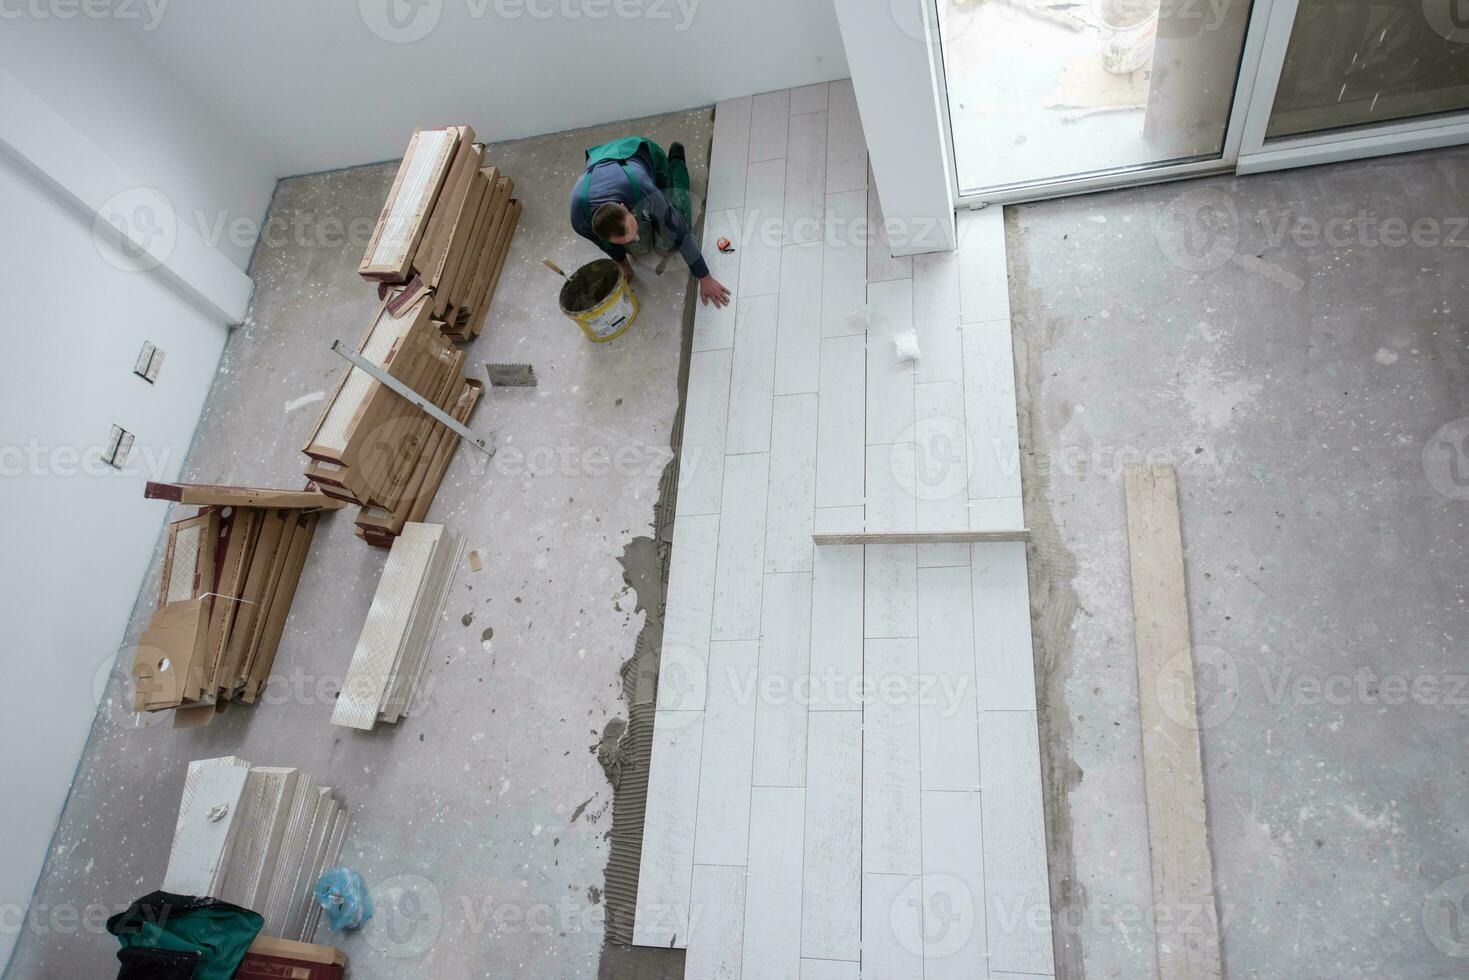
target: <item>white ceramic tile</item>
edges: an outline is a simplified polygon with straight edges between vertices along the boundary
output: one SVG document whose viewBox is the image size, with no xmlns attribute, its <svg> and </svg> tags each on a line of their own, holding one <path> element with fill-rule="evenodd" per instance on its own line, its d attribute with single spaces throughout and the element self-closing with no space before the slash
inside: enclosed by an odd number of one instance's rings
<svg viewBox="0 0 1469 980">
<path fill-rule="evenodd" d="M 811 710 L 859 710 L 861 706 L 861 681 L 863 666 L 864 547 L 860 545 L 832 545 L 816 548 L 813 568 L 811 646 Z"/>
<path fill-rule="evenodd" d="M 696 864 L 745 865 L 754 747 L 755 702 L 754 691 L 758 675 L 759 641 L 753 640 L 712 642 L 709 663 L 709 691 L 704 716 L 704 744 L 700 769 L 694 859 Z"/>
<path fill-rule="evenodd" d="M 784 221 L 786 243 L 813 243 L 822 240 L 825 197 L 825 165 L 827 133 L 827 118 L 824 110 L 793 116 L 790 121 L 788 154 L 786 158 Z"/>
<path fill-rule="evenodd" d="M 807 706 L 802 687 L 810 671 L 812 580 L 810 572 L 769 574 L 765 576 L 761 631 L 758 685 L 756 692 L 754 786 L 804 786 L 806 773 Z"/>
<path fill-rule="evenodd" d="M 1019 496 L 1021 488 L 1019 465 L 1018 432 L 1010 327 L 1008 320 L 968 325 L 961 330 L 964 355 L 965 418 L 970 456 L 970 499 Z"/>
<path fill-rule="evenodd" d="M 954 251 L 919 254 L 913 257 L 913 319 L 922 355 L 916 366 L 916 380 L 920 383 L 938 381 L 962 381 L 962 351 L 959 330 L 960 320 L 959 259 Z"/>
<path fill-rule="evenodd" d="M 760 94 L 753 97 L 749 142 L 749 162 L 753 163 L 785 157 L 787 152 L 787 136 L 790 113 L 790 89 Z"/>
<path fill-rule="evenodd" d="M 922 544 L 916 545 L 917 557 L 918 568 L 963 566 L 967 568 L 970 564 L 970 544 L 961 542 L 954 543 Z"/>
<path fill-rule="evenodd" d="M 790 91 L 790 111 L 793 116 L 828 109 L 828 83 L 823 82 L 792 89 Z"/>
<path fill-rule="evenodd" d="M 690 930 L 683 972 L 684 980 L 741 980 L 745 891 L 745 867 L 695 864 L 693 875 Z"/>
<path fill-rule="evenodd" d="M 863 710 L 862 847 L 864 873 L 916 875 L 921 872 L 920 838 L 914 831 L 920 824 L 920 735 L 918 645 L 916 638 L 866 640 L 863 668 L 872 692 L 866 696 Z"/>
<path fill-rule="evenodd" d="M 817 455 L 817 394 L 780 395 L 774 399 L 770 461 L 770 481 L 767 499 L 765 566 L 766 572 L 810 571 L 812 565 L 814 508 Z"/>
<path fill-rule="evenodd" d="M 968 458 L 963 385 L 958 380 L 915 384 L 914 467 L 914 494 L 917 504 L 917 530 L 922 531 L 960 531 L 968 529 Z"/>
<path fill-rule="evenodd" d="M 742 231 L 743 208 L 707 212 L 705 218 L 702 253 L 712 276 L 729 289 L 732 297 L 739 297 L 740 266 L 743 250 L 737 247 L 734 251 L 727 253 L 720 252 L 715 244 L 722 237 L 738 242 Z M 701 303 L 696 304 L 692 351 L 698 351 L 732 347 L 737 303 L 733 301 L 722 307 Z"/>
<path fill-rule="evenodd" d="M 910 256 L 894 256 L 890 250 L 889 234 L 881 208 L 878 186 L 869 169 L 868 186 L 869 190 L 868 199 L 868 259 L 867 276 L 869 284 L 897 279 L 910 279 L 912 274 L 912 260 Z"/>
<path fill-rule="evenodd" d="M 987 929 L 983 870 L 981 804 L 978 792 L 927 792 L 922 793 L 923 908 L 925 913 L 924 980 L 966 980 L 987 975 Z"/>
<path fill-rule="evenodd" d="M 747 980 L 799 980 L 804 802 L 805 791 L 801 788 L 757 787 L 752 794 L 750 850 L 746 890 L 743 954 L 743 977 Z"/>
<path fill-rule="evenodd" d="M 866 259 L 867 217 L 866 189 L 826 195 L 821 314 L 823 337 L 861 335 L 866 331 L 867 279 Z"/>
<path fill-rule="evenodd" d="M 740 207 L 744 202 L 745 181 L 750 133 L 752 97 L 747 96 L 718 102 L 715 108 L 708 186 L 705 205 L 707 211 Z"/>
<path fill-rule="evenodd" d="M 819 380 L 819 348 L 821 336 L 821 284 L 823 249 L 820 243 L 785 246 L 782 251 L 778 314 L 778 333 L 774 393 L 778 395 L 816 392 Z"/>
<path fill-rule="evenodd" d="M 915 546 L 910 544 L 865 545 L 864 576 L 864 637 L 917 637 L 916 560 Z"/>
<path fill-rule="evenodd" d="M 972 499 L 968 503 L 969 519 L 970 530 L 1011 530 L 1025 528 L 1025 523 L 1021 498 L 1017 495 L 1004 497 Z"/>
<path fill-rule="evenodd" d="M 725 440 L 725 452 L 730 455 L 767 451 L 769 447 L 778 324 L 778 298 L 774 294 L 756 297 L 743 297 L 739 300 L 732 362 L 728 418 Z"/>
<path fill-rule="evenodd" d="M 801 963 L 800 980 L 860 980 L 860 962 L 802 958 Z"/>
<path fill-rule="evenodd" d="M 764 520 L 768 479 L 768 455 L 761 453 L 726 457 L 723 502 L 720 521 L 721 538 L 716 561 L 715 592 L 711 639 L 759 639 L 763 573 Z"/>
<path fill-rule="evenodd" d="M 680 516 L 717 514 L 720 508 L 730 389 L 731 352 L 727 350 L 695 351 L 691 356 L 678 479 L 679 483 L 676 512 Z"/>
<path fill-rule="evenodd" d="M 818 507 L 862 507 L 865 495 L 865 397 L 866 352 L 863 337 L 829 337 L 820 343 L 816 503 Z M 856 527 L 861 528 L 860 516 Z"/>
<path fill-rule="evenodd" d="M 852 83 L 850 78 L 829 83 L 829 104 L 827 182 L 828 193 L 835 193 L 867 187 L 868 172 L 866 147 Z"/>
<path fill-rule="evenodd" d="M 984 866 L 988 939 L 991 969 L 1028 973 L 1049 974 L 1054 973 L 1045 831 L 1036 716 L 1032 711 L 983 711 L 980 716 L 981 784 Z"/>
<path fill-rule="evenodd" d="M 868 291 L 871 314 L 868 329 L 866 404 L 866 443 L 872 445 L 911 441 L 914 418 L 914 367 L 912 362 L 899 360 L 895 341 L 898 336 L 912 331 L 912 281 L 907 279 L 869 284 Z"/>
<path fill-rule="evenodd" d="M 696 711 L 658 712 L 655 717 L 633 940 L 636 945 L 684 948 L 687 940 L 703 713 Z"/>
<path fill-rule="evenodd" d="M 911 532 L 916 528 L 915 461 L 915 446 L 911 441 L 887 445 L 869 445 L 866 449 L 866 503 L 865 530 L 870 533 Z"/>
<path fill-rule="evenodd" d="M 861 505 L 854 506 L 830 507 L 817 507 L 815 514 L 814 533 L 844 533 L 849 534 L 862 533 L 864 529 L 865 507 Z"/>
<path fill-rule="evenodd" d="M 1002 207 L 992 206 L 981 209 L 960 211 L 957 220 L 958 248 L 960 266 L 961 316 L 964 323 L 1009 319 L 1008 284 Z"/>
<path fill-rule="evenodd" d="M 680 515 L 675 519 L 660 662 L 657 702 L 659 710 L 700 710 L 704 708 L 716 561 L 719 536 L 719 515 Z"/>
<path fill-rule="evenodd" d="M 922 882 L 919 874 L 903 875 L 864 873 L 862 900 L 863 936 L 861 975 L 864 980 L 922 980 L 924 966 L 922 955 L 924 925 L 922 915 Z"/>
<path fill-rule="evenodd" d="M 780 283 L 781 248 L 784 240 L 783 210 L 784 206 L 785 163 L 782 158 L 751 164 L 748 169 L 741 233 L 734 241 L 735 247 L 742 250 L 739 297 L 777 293 Z"/>
<path fill-rule="evenodd" d="M 987 710 L 1032 710 L 1036 707 L 1034 666 L 1025 546 L 1023 542 L 993 542 L 972 544 L 972 599 L 974 615 L 974 653 L 980 708 Z"/>
<path fill-rule="evenodd" d="M 919 568 L 917 573 L 919 666 L 925 689 L 920 708 L 922 789 L 977 791 L 979 784 L 974 630 L 970 569 L 966 567 Z"/>
<path fill-rule="evenodd" d="M 802 956 L 855 961 L 861 956 L 861 850 L 862 714 L 860 710 L 814 712 L 810 713 L 802 908 Z"/>
</svg>

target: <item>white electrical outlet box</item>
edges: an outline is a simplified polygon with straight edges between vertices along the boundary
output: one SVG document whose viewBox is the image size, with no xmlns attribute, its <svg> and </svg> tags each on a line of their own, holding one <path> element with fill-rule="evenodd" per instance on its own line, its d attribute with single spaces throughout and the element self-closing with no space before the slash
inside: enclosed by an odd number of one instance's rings
<svg viewBox="0 0 1469 980">
<path fill-rule="evenodd" d="M 125 465 L 134 443 L 134 435 L 116 425 L 112 425 L 107 443 L 103 451 L 103 461 L 118 469 L 122 469 Z"/>
<path fill-rule="evenodd" d="M 135 363 L 134 373 L 145 380 L 151 383 L 155 382 L 161 369 L 165 354 L 150 342 L 145 342 Z"/>
</svg>

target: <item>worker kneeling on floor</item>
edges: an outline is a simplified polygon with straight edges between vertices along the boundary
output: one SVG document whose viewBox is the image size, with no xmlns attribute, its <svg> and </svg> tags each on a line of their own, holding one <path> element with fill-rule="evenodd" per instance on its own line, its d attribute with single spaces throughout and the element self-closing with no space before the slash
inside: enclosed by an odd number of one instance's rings
<svg viewBox="0 0 1469 980">
<path fill-rule="evenodd" d="M 635 277 L 627 255 L 644 255 L 654 250 L 671 253 L 676 248 L 698 282 L 700 302 L 723 307 L 729 302 L 730 291 L 712 276 L 691 231 L 693 220 L 688 174 L 683 146 L 675 141 L 667 154 L 653 141 L 630 135 L 590 149 L 586 152 L 586 168 L 572 191 L 571 222 L 575 232 L 593 242 L 617 263 L 629 282 Z"/>
</svg>

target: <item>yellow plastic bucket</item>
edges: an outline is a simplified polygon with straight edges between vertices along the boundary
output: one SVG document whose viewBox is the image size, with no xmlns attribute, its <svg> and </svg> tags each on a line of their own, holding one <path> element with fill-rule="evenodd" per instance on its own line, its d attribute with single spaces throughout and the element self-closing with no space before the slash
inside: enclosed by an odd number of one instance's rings
<svg viewBox="0 0 1469 980">
<path fill-rule="evenodd" d="M 609 259 L 600 259 L 583 266 L 569 277 L 560 290 L 559 303 L 562 312 L 576 323 L 591 341 L 600 343 L 612 340 L 624 333 L 635 321 L 639 311 L 639 303 L 617 263 Z"/>
</svg>

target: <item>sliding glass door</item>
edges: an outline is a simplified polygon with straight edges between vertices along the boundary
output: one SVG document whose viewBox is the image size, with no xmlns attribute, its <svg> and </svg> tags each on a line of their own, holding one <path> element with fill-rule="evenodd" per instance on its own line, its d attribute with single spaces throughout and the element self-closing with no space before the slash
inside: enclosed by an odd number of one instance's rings
<svg viewBox="0 0 1469 980">
<path fill-rule="evenodd" d="M 1221 171 L 1267 169 L 1464 141 L 1469 131 L 1469 0 L 937 0 L 957 187 L 965 204 L 1013 202 Z"/>
</svg>

